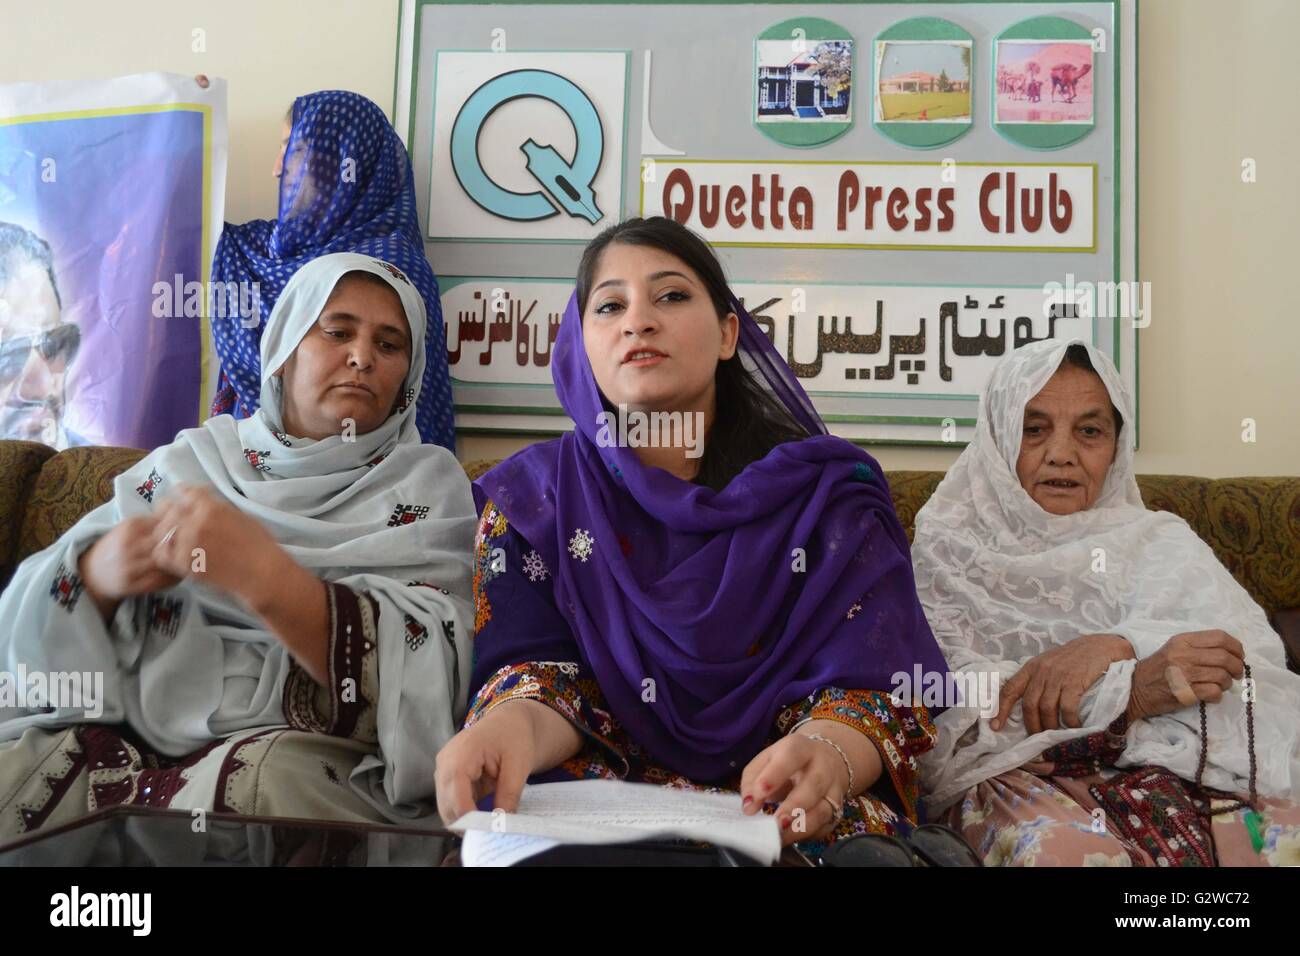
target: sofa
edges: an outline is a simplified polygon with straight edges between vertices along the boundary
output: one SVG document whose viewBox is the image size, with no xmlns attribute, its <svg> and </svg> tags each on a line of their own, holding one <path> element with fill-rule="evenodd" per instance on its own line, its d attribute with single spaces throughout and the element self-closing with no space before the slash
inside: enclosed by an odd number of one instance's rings
<svg viewBox="0 0 1300 956">
<path fill-rule="evenodd" d="M 1290 667 L 1300 672 L 1300 477 L 1258 477 L 1211 479 L 1191 476 L 1139 475 L 1137 480 L 1147 508 L 1178 513 L 1208 543 L 1231 573 L 1265 610 L 1286 647 Z M 0 440 L 0 590 L 7 586 L 14 568 L 26 557 L 48 546 L 84 514 L 112 496 L 113 479 L 145 455 L 138 449 L 95 446 L 73 448 L 60 452 L 38 443 Z M 944 476 L 938 471 L 887 471 L 896 509 L 910 540 L 916 514 Z M 462 465 L 472 480 L 493 466 L 495 461 L 471 461 Z"/>
</svg>

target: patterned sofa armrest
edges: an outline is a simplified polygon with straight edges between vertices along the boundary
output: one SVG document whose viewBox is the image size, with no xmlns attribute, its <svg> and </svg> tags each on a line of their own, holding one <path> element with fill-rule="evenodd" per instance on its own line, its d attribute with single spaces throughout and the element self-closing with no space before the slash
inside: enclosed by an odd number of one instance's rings
<svg viewBox="0 0 1300 956">
<path fill-rule="evenodd" d="M 1270 615 L 1300 606 L 1300 528 L 1300 477 L 1250 477 L 1211 479 L 1190 476 L 1140 475 L 1136 476 L 1147 508 L 1172 512 L 1184 518 L 1258 604 Z"/>
<path fill-rule="evenodd" d="M 40 443 L 14 440 L 0 440 L 0 591 L 6 587 L 19 560 L 19 533 L 30 497 L 43 465 L 55 452 L 53 448 Z"/>
<path fill-rule="evenodd" d="M 476 480 L 492 468 L 498 464 L 504 459 L 476 459 L 462 462 L 462 466 L 469 480 L 472 482 Z"/>
<path fill-rule="evenodd" d="M 943 479 L 945 471 L 924 471 L 896 470 L 886 472 L 885 476 L 889 486 L 896 513 L 910 543 L 914 537 L 916 515 Z"/>
<path fill-rule="evenodd" d="M 112 497 L 114 479 L 148 453 L 139 449 L 102 446 L 87 446 L 68 449 L 55 455 L 46 462 L 35 482 L 23 516 L 15 563 L 49 546 L 83 516 Z"/>
</svg>

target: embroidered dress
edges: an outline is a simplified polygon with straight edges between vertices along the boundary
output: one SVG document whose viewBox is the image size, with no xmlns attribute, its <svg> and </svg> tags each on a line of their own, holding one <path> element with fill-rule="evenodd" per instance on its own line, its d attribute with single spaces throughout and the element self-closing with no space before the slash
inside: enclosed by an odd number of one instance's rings
<svg viewBox="0 0 1300 956">
<path fill-rule="evenodd" d="M 1130 773 L 1117 772 L 1114 766 L 1126 743 L 1127 719 L 1121 716 L 1103 731 L 1060 743 L 1041 754 L 1040 776 L 1017 768 L 975 786 L 946 816 L 946 823 L 959 830 L 982 855 L 987 865 L 1142 866 L 1182 867 L 1229 866 L 1300 866 L 1300 806 L 1279 798 L 1261 798 L 1258 817 L 1248 819 L 1245 809 L 1212 816 L 1208 829 L 1196 803 L 1208 801 L 1209 808 L 1226 806 L 1221 794 L 1199 793 L 1195 787 L 1160 767 L 1146 767 Z"/>
<path fill-rule="evenodd" d="M 988 866 L 1300 866 L 1300 806 L 1280 798 L 1260 797 L 1258 818 L 1248 820 L 1246 811 L 1238 810 L 1213 816 L 1208 829 L 1192 815 L 1186 795 L 1177 791 L 1190 785 L 1158 768 L 1148 768 L 1143 772 L 1162 782 L 1157 788 L 1119 788 L 1126 775 L 1110 770 L 1083 776 L 1039 775 L 1020 769 L 1004 772 L 973 787 L 939 819 L 963 834 Z M 1103 806 L 1090 790 L 1112 786 L 1122 795 Z M 1154 811 L 1139 815 L 1129 812 L 1145 805 Z"/>
<path fill-rule="evenodd" d="M 113 499 L 86 515 L 54 544 L 21 564 L 0 600 L 0 674 L 98 674 L 103 688 L 97 713 L 93 701 L 0 700 L 0 840 L 113 801 L 171 805 L 183 795 L 189 807 L 281 807 L 292 814 L 401 819 L 433 812 L 435 755 L 460 723 L 467 704 L 471 631 L 469 561 L 476 512 L 463 470 L 447 449 L 420 443 L 413 405 L 393 413 L 370 432 L 313 439 L 287 435 L 282 419 L 282 379 L 273 375 L 294 353 L 343 274 L 370 271 L 397 293 L 411 331 L 412 357 L 403 386 L 416 389 L 423 376 L 425 309 L 416 290 L 373 257 L 341 252 L 311 261 L 288 282 L 262 335 L 262 403 L 255 415 L 239 422 L 223 414 L 161 446 L 116 479 Z M 329 674 L 323 687 L 306 677 L 277 635 L 237 597 L 190 576 L 166 590 L 126 598 L 106 621 L 78 576 L 79 557 L 122 520 L 148 514 L 186 483 L 200 485 L 261 524 L 290 558 L 330 586 Z M 172 773 L 165 785 L 142 775 L 157 770 Z M 86 754 L 111 751 L 102 769 Z"/>
<path fill-rule="evenodd" d="M 472 682 L 478 689 L 465 723 L 470 727 L 494 708 L 514 699 L 530 699 L 545 704 L 564 716 L 585 738 L 582 750 L 553 770 L 533 777 L 533 783 L 571 779 L 618 779 L 709 791 L 738 790 L 742 763 L 718 781 L 701 782 L 670 769 L 639 744 L 612 712 L 555 603 L 554 584 L 533 547 L 511 526 L 503 513 L 490 500 L 484 507 L 475 541 L 474 597 L 479 628 L 474 641 L 475 663 Z M 884 771 L 875 786 L 845 802 L 840 823 L 823 839 L 801 841 L 800 849 L 815 857 L 830 841 L 859 833 L 906 834 L 917 821 L 919 755 L 933 744 L 933 728 L 926 708 L 895 705 L 887 691 L 822 687 L 780 708 L 770 721 L 759 749 L 775 742 L 807 719 L 839 720 L 867 735 L 881 752 Z"/>
<path fill-rule="evenodd" d="M 180 758 L 159 751 L 128 725 L 84 723 L 64 729 L 29 728 L 18 740 L 0 746 L 0 782 L 18 785 L 0 791 L 0 843 L 116 805 L 302 818 L 384 823 L 389 819 L 349 785 L 349 778 L 378 745 L 377 704 L 379 700 L 377 618 L 380 610 L 376 600 L 339 583 L 328 585 L 330 632 L 328 655 L 331 670 L 329 683 L 320 686 L 292 660 L 283 692 L 281 725 L 241 732 L 211 742 Z"/>
<path fill-rule="evenodd" d="M 825 688 L 867 691 L 892 689 L 900 673 L 946 674 L 946 666 L 917 598 L 906 539 L 879 466 L 864 449 L 829 434 L 797 379 L 743 304 L 727 293 L 739 327 L 738 346 L 730 361 L 770 396 L 760 412 L 719 407 L 717 416 L 762 414 L 771 424 L 768 450 L 758 449 L 718 488 L 642 464 L 634 449 L 610 445 L 601 435 L 605 409 L 583 342 L 583 321 L 574 292 L 561 322 L 551 366 L 558 399 L 576 427 L 559 439 L 534 444 L 495 467 L 474 484 L 476 503 L 489 527 L 508 525 L 528 543 L 508 560 L 502 548 L 478 553 L 475 572 L 479 593 L 497 583 L 513 592 L 523 585 L 549 587 L 573 645 L 630 738 L 664 765 L 691 780 L 720 781 L 760 752 L 779 711 Z M 488 598 L 475 608 L 478 630 L 500 619 L 521 632 L 518 653 L 497 666 L 544 660 L 576 660 L 528 653 L 529 614 L 510 601 Z"/>
<path fill-rule="evenodd" d="M 587 740 L 577 757 L 549 771 L 562 777 L 593 775 L 705 788 L 734 788 L 751 759 L 807 719 L 835 720 L 853 727 L 881 750 L 881 777 L 847 806 L 831 837 L 862 831 L 901 832 L 917 821 L 916 758 L 934 743 L 930 714 L 911 700 L 895 703 L 886 692 L 898 673 L 947 671 L 917 598 L 905 537 L 879 466 L 864 450 L 829 433 L 795 375 L 742 303 L 726 291 L 728 309 L 738 320 L 737 349 L 726 361 L 767 395 L 752 410 L 720 405 L 714 427 L 731 415 L 761 415 L 768 424 L 767 449 L 753 449 L 716 488 L 643 464 L 634 449 L 610 445 L 601 431 L 607 410 L 584 346 L 583 319 L 575 290 L 563 316 L 550 364 L 557 397 L 575 427 L 561 438 L 533 445 L 494 468 L 473 485 L 481 517 L 474 566 L 476 638 L 471 724 L 512 696 L 531 695 L 563 714 Z"/>
</svg>

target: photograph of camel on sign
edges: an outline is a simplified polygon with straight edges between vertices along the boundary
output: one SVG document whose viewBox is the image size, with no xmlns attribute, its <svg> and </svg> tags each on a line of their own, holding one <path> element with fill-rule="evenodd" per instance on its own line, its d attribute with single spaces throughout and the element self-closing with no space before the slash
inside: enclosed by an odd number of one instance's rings
<svg viewBox="0 0 1300 956">
<path fill-rule="evenodd" d="M 1043 123 L 1084 124 L 1093 122 L 1092 46 L 1090 41 L 1048 41 L 1001 40 L 997 43 L 995 123 Z"/>
</svg>

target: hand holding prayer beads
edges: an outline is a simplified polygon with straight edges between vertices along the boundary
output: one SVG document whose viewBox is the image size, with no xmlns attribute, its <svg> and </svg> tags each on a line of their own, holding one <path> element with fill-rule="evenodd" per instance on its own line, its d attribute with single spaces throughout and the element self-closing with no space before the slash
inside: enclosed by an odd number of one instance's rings
<svg viewBox="0 0 1300 956">
<path fill-rule="evenodd" d="M 1134 672 L 1128 712 L 1130 721 L 1169 713 L 1200 701 L 1216 703 L 1244 672 L 1244 648 L 1236 638 L 1219 629 L 1177 633 L 1156 653 L 1139 662 Z M 1188 700 L 1188 687 L 1195 698 Z"/>
</svg>

